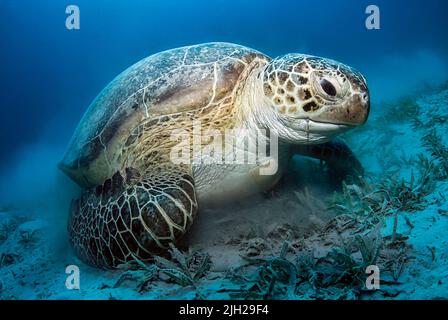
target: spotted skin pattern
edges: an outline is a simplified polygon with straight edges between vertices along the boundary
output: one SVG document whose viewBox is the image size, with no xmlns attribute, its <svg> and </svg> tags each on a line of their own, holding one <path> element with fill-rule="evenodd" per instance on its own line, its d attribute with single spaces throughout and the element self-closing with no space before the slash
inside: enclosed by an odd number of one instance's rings
<svg viewBox="0 0 448 320">
<path fill-rule="evenodd" d="M 79 257 L 86 263 L 102 268 L 113 268 L 132 260 L 150 261 L 154 255 L 163 252 L 170 243 L 178 241 L 189 229 L 199 209 L 197 191 L 205 192 L 212 183 L 218 183 L 229 174 L 223 166 L 219 177 L 199 166 L 173 164 L 169 154 L 178 141 L 171 139 L 174 133 L 182 129 L 192 139 L 194 135 L 193 125 L 196 120 L 201 123 L 202 131 L 217 130 L 222 133 L 226 130 L 249 125 L 252 130 L 257 126 L 251 114 L 254 107 L 263 114 L 264 103 L 249 105 L 243 101 L 263 101 L 267 97 L 272 100 L 266 108 L 275 108 L 282 114 L 295 115 L 326 110 L 330 117 L 338 118 L 339 108 L 329 109 L 340 103 L 337 97 L 348 92 L 355 99 L 367 99 L 359 96 L 366 90 L 364 80 L 358 73 L 330 60 L 315 59 L 307 56 L 292 55 L 273 60 L 259 52 L 239 45 L 223 43 L 209 43 L 170 50 L 145 58 L 116 77 L 98 96 L 89 107 L 77 128 L 66 153 L 59 167 L 84 189 L 80 198 L 73 201 L 68 223 L 69 239 Z M 334 99 L 323 99 L 310 83 L 324 74 L 339 80 L 346 91 L 336 92 Z M 208 142 L 201 140 L 201 146 L 205 147 Z M 257 79 L 257 91 L 252 79 Z M 343 119 L 350 117 L 344 112 Z"/>
<path fill-rule="evenodd" d="M 263 79 L 264 83 L 263 88 L 265 95 L 271 99 L 273 107 L 277 109 L 279 113 L 294 117 L 308 117 L 313 114 L 317 116 L 321 113 L 325 113 L 325 121 L 330 114 L 332 119 L 346 119 L 348 115 L 340 114 L 341 110 L 350 110 L 345 106 L 357 100 L 364 103 L 368 98 L 368 91 L 365 80 L 361 74 L 355 70 L 331 59 L 323 59 L 305 55 L 295 54 L 290 54 L 274 59 L 266 68 Z M 321 84 L 326 81 L 330 94 L 318 90 L 321 86 L 312 83 L 319 80 Z M 353 112 L 353 117 L 359 116 L 360 112 Z M 340 105 L 341 100 L 346 101 Z"/>
</svg>

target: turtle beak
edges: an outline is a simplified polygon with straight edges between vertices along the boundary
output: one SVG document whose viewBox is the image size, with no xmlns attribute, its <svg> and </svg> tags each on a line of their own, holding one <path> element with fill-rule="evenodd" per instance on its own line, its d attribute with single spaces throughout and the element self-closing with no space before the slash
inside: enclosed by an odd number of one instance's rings
<svg viewBox="0 0 448 320">
<path fill-rule="evenodd" d="M 370 98 L 368 89 L 364 90 L 366 91 L 353 93 L 345 99 L 342 103 L 323 107 L 321 112 L 315 115 L 310 116 L 311 120 L 322 123 L 329 123 L 339 125 L 357 126 L 362 125 L 367 121 L 370 111 Z"/>
</svg>

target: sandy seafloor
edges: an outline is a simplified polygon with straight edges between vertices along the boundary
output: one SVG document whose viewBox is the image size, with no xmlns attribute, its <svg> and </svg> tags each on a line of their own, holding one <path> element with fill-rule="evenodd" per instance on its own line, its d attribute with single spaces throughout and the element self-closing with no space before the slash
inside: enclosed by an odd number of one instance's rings
<svg viewBox="0 0 448 320">
<path fill-rule="evenodd" d="M 272 192 L 225 208 L 201 212 L 184 245 L 211 256 L 211 269 L 191 284 L 178 285 L 164 272 L 150 266 L 147 270 L 127 270 L 105 271 L 86 266 L 73 255 L 65 234 L 65 225 L 41 213 L 39 209 L 3 208 L 0 212 L 0 299 L 219 299 L 236 298 L 319 299 L 448 299 L 448 179 L 433 172 L 429 174 L 431 185 L 418 200 L 398 209 L 388 202 L 395 203 L 392 196 L 385 197 L 385 187 L 379 201 L 387 208 L 378 214 L 356 216 L 356 203 L 341 210 L 327 209 L 337 187 L 330 183 L 324 167 L 311 160 L 296 158 L 286 181 Z M 404 178 L 413 193 L 419 193 L 418 179 L 423 167 L 419 154 L 438 167 L 443 162 L 425 141 L 424 137 L 431 133 L 438 141 L 439 151 L 448 146 L 448 90 L 441 88 L 421 95 L 382 106 L 385 113 L 380 116 L 371 117 L 365 126 L 343 136 L 366 168 L 366 176 L 376 181 Z M 362 279 L 364 266 L 359 239 L 371 239 L 364 241 L 374 254 L 381 271 L 380 290 L 366 290 Z M 67 290 L 65 267 L 72 264 L 79 265 L 81 274 L 79 290 Z M 360 184 L 346 184 L 350 194 L 361 188 Z M 272 282 L 274 272 L 277 281 Z M 260 261 L 256 258 L 268 258 Z"/>
</svg>

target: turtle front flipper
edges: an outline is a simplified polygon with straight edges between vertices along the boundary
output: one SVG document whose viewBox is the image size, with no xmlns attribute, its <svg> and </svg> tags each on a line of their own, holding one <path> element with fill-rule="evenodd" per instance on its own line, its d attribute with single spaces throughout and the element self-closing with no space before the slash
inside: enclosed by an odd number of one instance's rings
<svg viewBox="0 0 448 320">
<path fill-rule="evenodd" d="M 190 226 L 197 211 L 197 203 L 193 178 L 189 172 L 181 170 L 140 175 L 137 170 L 128 168 L 123 172 L 119 172 L 99 186 L 86 190 L 80 198 L 73 201 L 68 225 L 70 241 L 79 257 L 86 263 L 103 268 L 112 268 L 131 260 L 135 257 L 143 261 L 149 261 L 153 255 L 161 252 L 170 242 L 174 242 L 184 234 Z"/>
<path fill-rule="evenodd" d="M 291 150 L 293 154 L 298 154 L 325 161 L 336 178 L 342 180 L 349 176 L 355 177 L 364 174 L 364 168 L 351 149 L 341 140 L 335 140 L 323 144 L 311 145 L 292 145 Z"/>
</svg>

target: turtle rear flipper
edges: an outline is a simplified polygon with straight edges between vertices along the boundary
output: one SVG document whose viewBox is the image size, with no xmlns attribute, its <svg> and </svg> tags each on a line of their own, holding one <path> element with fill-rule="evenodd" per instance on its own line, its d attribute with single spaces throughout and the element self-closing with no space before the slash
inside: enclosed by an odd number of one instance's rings
<svg viewBox="0 0 448 320">
<path fill-rule="evenodd" d="M 127 169 L 124 173 L 117 172 L 113 177 L 105 181 L 103 185 L 85 191 L 79 199 L 73 201 L 68 225 L 70 241 L 79 257 L 86 263 L 103 268 L 112 268 L 137 258 L 143 261 L 149 261 L 153 254 L 159 254 L 170 242 L 174 242 L 182 236 L 190 226 L 197 211 L 197 203 L 193 178 L 187 172 L 180 170 L 142 176 L 134 169 Z"/>
<path fill-rule="evenodd" d="M 364 168 L 351 149 L 341 140 L 335 140 L 323 144 L 311 145 L 292 145 L 292 153 L 298 154 L 325 161 L 331 171 L 332 176 L 340 181 L 345 179 L 348 176 L 356 177 L 364 174 Z"/>
</svg>

